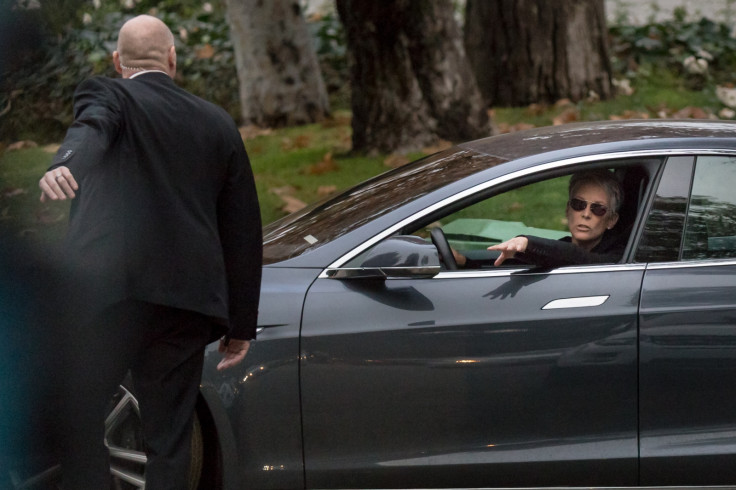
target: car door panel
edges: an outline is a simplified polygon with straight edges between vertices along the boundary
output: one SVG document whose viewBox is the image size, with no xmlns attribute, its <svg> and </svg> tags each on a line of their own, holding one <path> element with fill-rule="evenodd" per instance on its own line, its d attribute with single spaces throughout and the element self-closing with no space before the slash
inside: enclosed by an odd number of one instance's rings
<svg viewBox="0 0 736 490">
<path fill-rule="evenodd" d="M 732 191 L 736 183 L 736 157 L 709 155 L 693 159 L 668 162 L 665 171 L 672 178 L 662 180 L 658 195 L 671 197 L 660 208 L 662 226 L 646 227 L 668 229 L 668 233 L 651 232 L 653 249 L 668 250 L 654 255 L 668 258 L 666 262 L 648 266 L 643 283 L 640 328 L 641 483 L 645 485 L 736 485 L 736 399 L 736 258 L 736 200 Z"/>
<path fill-rule="evenodd" d="M 339 487 L 464 486 L 631 485 L 637 482 L 636 320 L 643 267 L 609 266 L 561 269 L 553 272 L 523 273 L 450 274 L 430 279 L 348 280 L 320 279 L 311 286 L 306 298 L 302 326 L 301 373 L 307 487 Z M 552 301 L 605 296 L 599 305 L 542 309 Z"/>
<path fill-rule="evenodd" d="M 736 262 L 731 264 L 700 266 L 669 265 L 647 270 L 643 286 L 641 314 L 641 448 L 642 485 L 733 485 L 736 481 L 736 406 L 736 325 Z"/>
</svg>

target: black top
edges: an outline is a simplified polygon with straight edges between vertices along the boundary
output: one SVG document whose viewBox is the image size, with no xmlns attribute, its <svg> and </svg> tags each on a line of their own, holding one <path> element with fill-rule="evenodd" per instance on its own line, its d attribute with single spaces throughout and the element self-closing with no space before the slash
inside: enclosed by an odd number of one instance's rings
<svg viewBox="0 0 736 490">
<path fill-rule="evenodd" d="M 529 264 L 544 268 L 551 268 L 569 265 L 598 264 L 605 263 L 616 263 L 620 261 L 627 243 L 628 234 L 618 232 L 606 231 L 598 245 L 589 252 L 574 244 L 569 236 L 556 240 L 527 235 L 520 235 L 528 239 L 528 244 L 525 253 L 518 253 L 511 259 L 505 260 L 504 265 L 523 264 Z M 464 268 L 468 269 L 488 267 L 493 264 L 496 256 L 488 259 L 487 252 L 480 254 L 475 253 L 473 257 L 467 256 Z"/>
<path fill-rule="evenodd" d="M 528 240 L 528 244 L 524 253 L 517 253 L 515 258 L 523 262 L 547 268 L 569 265 L 575 265 L 609 263 L 615 263 L 621 260 L 626 244 L 626 239 L 619 234 L 606 231 L 603 235 L 601 240 L 590 252 L 572 243 L 571 236 L 556 240 L 524 235 Z"/>
</svg>

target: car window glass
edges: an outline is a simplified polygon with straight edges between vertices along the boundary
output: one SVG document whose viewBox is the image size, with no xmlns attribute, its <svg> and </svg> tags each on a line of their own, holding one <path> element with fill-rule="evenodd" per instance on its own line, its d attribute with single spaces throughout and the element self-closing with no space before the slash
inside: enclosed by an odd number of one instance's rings
<svg viewBox="0 0 736 490">
<path fill-rule="evenodd" d="M 688 196 L 694 159 L 690 157 L 673 157 L 668 160 L 658 186 L 653 204 L 646 221 L 646 225 L 635 256 L 636 261 L 647 262 L 675 261 L 679 259 L 679 253 L 686 213 Z"/>
<path fill-rule="evenodd" d="M 566 174 L 514 188 L 479 201 L 429 222 L 424 222 L 422 228 L 405 230 L 428 240 L 430 229 L 440 226 L 450 246 L 457 254 L 456 259 L 466 259 L 460 268 L 467 269 L 492 268 L 499 251 L 489 251 L 488 247 L 503 242 L 520 235 L 570 242 L 570 232 L 567 217 L 568 190 L 571 174 Z M 529 267 L 531 263 L 543 267 L 562 265 L 617 262 L 622 257 L 646 190 L 650 176 L 662 162 L 660 158 L 614 161 L 610 169 L 620 182 L 623 194 L 618 220 L 612 228 L 604 231 L 601 247 L 594 251 L 591 258 L 560 245 L 544 244 L 545 250 L 536 254 L 505 261 L 502 266 Z M 540 258 L 541 253 L 553 254 L 548 258 Z M 542 245 L 542 241 L 537 240 L 537 251 Z"/>
<path fill-rule="evenodd" d="M 447 216 L 414 233 L 423 237 L 429 237 L 429 228 L 440 225 L 451 246 L 463 254 L 473 256 L 473 251 L 486 251 L 487 247 L 504 241 L 519 235 L 534 235 L 554 239 L 569 235 L 565 213 L 569 175 L 524 186 L 489 198 Z"/>
<path fill-rule="evenodd" d="M 305 252 L 321 246 L 351 231 L 447 184 L 504 162 L 502 158 L 489 155 L 481 155 L 469 150 L 451 148 L 385 173 L 358 185 L 336 196 L 327 199 L 277 221 L 264 228 L 263 264 L 270 264 L 298 256 Z"/>
<path fill-rule="evenodd" d="M 736 257 L 736 191 L 736 158 L 711 156 L 697 158 L 693 180 L 690 203 L 687 214 L 686 227 L 682 259 L 704 259 Z"/>
</svg>

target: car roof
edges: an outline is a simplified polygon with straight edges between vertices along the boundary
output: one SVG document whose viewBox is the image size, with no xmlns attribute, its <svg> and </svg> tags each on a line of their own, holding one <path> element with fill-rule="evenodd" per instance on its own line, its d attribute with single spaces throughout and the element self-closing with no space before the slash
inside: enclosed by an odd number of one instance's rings
<svg viewBox="0 0 736 490">
<path fill-rule="evenodd" d="M 612 143 L 631 142 L 651 143 L 652 149 L 663 145 L 671 145 L 673 140 L 680 140 L 680 144 L 691 144 L 698 149 L 711 138 L 724 138 L 720 145 L 730 147 L 736 144 L 736 121 L 706 120 L 622 120 L 618 121 L 586 122 L 544 127 L 485 138 L 458 145 L 459 147 L 475 151 L 482 154 L 493 155 L 509 161 L 554 151 Z"/>
<path fill-rule="evenodd" d="M 349 250 L 394 223 L 447 197 L 503 175 L 508 175 L 546 163 L 600 155 L 619 156 L 667 153 L 716 150 L 736 151 L 736 122 L 712 120 L 625 120 L 621 121 L 587 122 L 545 127 L 493 136 L 460 144 L 387 172 L 269 225 L 264 236 L 264 246 L 275 253 L 268 263 L 281 266 L 324 267 L 339 255 L 332 246 Z M 326 245 L 304 245 L 302 236 L 329 228 L 340 229 L 342 235 Z M 377 212 L 375 205 L 368 205 L 366 198 L 380 194 L 378 201 L 382 203 L 395 202 L 394 206 L 385 208 L 385 212 Z M 326 211 L 347 210 L 341 220 L 329 219 L 322 223 L 320 216 Z M 366 226 L 354 214 L 360 210 L 373 224 Z M 391 196 L 382 195 L 396 188 Z M 293 255 L 295 246 L 300 251 Z M 346 228 L 335 227 L 338 223 Z"/>
</svg>

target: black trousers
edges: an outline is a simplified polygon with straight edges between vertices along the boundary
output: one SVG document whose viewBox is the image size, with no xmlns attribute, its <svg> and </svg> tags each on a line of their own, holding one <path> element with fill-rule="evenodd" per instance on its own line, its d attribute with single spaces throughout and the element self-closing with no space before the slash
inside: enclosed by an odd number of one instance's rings
<svg viewBox="0 0 736 490">
<path fill-rule="evenodd" d="M 193 418 L 202 370 L 204 350 L 212 335 L 211 319 L 198 313 L 137 301 L 125 301 L 108 308 L 89 324 L 75 328 L 66 357 L 66 386 L 63 403 L 62 442 L 64 449 L 62 456 L 63 483 L 65 490 L 108 489 L 111 482 L 109 453 L 104 443 L 106 409 L 119 384 L 130 370 L 140 408 L 147 459 L 145 475 L 147 490 L 187 489 Z"/>
</svg>

